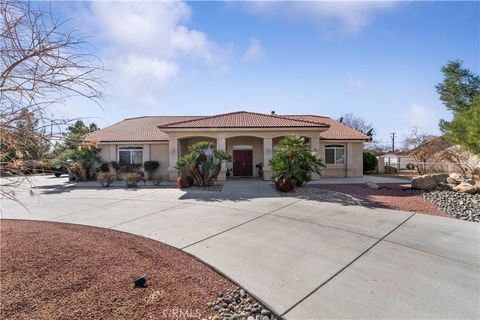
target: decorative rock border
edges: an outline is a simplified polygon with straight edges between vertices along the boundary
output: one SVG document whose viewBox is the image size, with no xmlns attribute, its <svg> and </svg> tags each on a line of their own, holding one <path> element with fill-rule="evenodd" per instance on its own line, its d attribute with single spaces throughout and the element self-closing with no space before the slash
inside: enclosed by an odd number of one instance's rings
<svg viewBox="0 0 480 320">
<path fill-rule="evenodd" d="M 475 194 L 461 193 L 449 190 L 405 190 L 408 192 L 418 195 L 420 195 L 427 200 L 435 204 L 440 209 L 458 219 L 476 222 L 480 222 L 480 193 Z"/>
<path fill-rule="evenodd" d="M 217 315 L 208 317 L 208 320 L 274 320 L 278 319 L 271 311 L 257 302 L 241 288 L 238 288 L 224 292 L 219 292 L 216 299 L 206 305 L 216 311 Z"/>
</svg>

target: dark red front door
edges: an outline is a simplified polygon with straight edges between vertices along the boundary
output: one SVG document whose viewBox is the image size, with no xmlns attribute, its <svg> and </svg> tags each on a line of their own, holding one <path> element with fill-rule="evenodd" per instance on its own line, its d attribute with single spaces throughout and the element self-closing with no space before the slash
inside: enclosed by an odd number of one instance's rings
<svg viewBox="0 0 480 320">
<path fill-rule="evenodd" d="M 253 154 L 252 150 L 233 150 L 233 176 L 253 176 Z"/>
</svg>

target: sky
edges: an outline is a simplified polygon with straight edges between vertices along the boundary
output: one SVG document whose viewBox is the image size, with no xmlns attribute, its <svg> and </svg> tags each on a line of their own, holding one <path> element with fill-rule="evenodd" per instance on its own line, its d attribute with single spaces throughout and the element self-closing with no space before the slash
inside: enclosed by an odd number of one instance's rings
<svg viewBox="0 0 480 320">
<path fill-rule="evenodd" d="M 480 2 L 272 2 L 142 2 L 70 1 L 50 3 L 54 12 L 87 37 L 108 70 L 105 74 L 105 96 L 100 106 L 81 99 L 70 100 L 57 111 L 67 118 L 83 117 L 104 127 L 128 117 L 151 115 L 208 115 L 242 110 L 269 113 L 273 110 L 278 114 L 316 114 L 336 118 L 346 113 L 352 113 L 373 124 L 378 142 L 389 143 L 390 133 L 395 132 L 400 140 L 414 127 L 425 133 L 439 134 L 438 123 L 441 118 L 450 120 L 451 116 L 439 99 L 434 86 L 442 80 L 441 66 L 454 59 L 462 59 L 465 68 L 480 74 Z"/>
</svg>

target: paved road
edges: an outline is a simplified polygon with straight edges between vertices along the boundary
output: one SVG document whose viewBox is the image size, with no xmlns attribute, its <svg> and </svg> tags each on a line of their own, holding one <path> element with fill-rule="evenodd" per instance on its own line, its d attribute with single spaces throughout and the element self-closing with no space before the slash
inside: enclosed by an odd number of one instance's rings
<svg viewBox="0 0 480 320">
<path fill-rule="evenodd" d="M 54 221 L 104 227 L 140 235 L 164 242 L 194 255 L 234 280 L 269 306 L 272 310 L 288 319 L 351 318 L 480 318 L 479 258 L 480 232 L 478 224 L 451 219 L 412 213 L 310 201 L 280 197 L 263 181 L 229 181 L 222 192 L 181 191 L 176 189 L 76 189 L 60 187 L 65 180 L 38 177 L 40 197 L 29 197 L 19 193 L 29 212 L 19 204 L 2 199 L 2 218 Z"/>
</svg>

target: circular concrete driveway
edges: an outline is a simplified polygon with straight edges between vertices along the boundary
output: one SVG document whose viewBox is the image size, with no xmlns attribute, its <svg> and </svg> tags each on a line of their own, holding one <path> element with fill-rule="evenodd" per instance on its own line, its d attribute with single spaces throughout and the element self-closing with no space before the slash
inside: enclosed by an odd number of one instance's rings
<svg viewBox="0 0 480 320">
<path fill-rule="evenodd" d="M 129 190 L 121 189 L 58 188 L 59 180 L 39 179 L 40 197 L 19 196 L 30 212 L 18 204 L 7 200 L 2 200 L 2 218 L 54 221 L 104 227 L 144 236 L 172 245 L 193 255 L 226 275 L 243 287 L 277 313 L 288 319 L 349 318 L 480 318 L 478 303 L 480 298 L 479 277 L 480 230 L 477 224 L 452 219 L 405 212 L 302 200 L 280 196 L 266 183 L 258 180 L 246 181 L 240 180 L 228 181 L 221 192 L 181 191 L 173 188 Z"/>
</svg>

